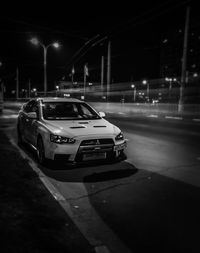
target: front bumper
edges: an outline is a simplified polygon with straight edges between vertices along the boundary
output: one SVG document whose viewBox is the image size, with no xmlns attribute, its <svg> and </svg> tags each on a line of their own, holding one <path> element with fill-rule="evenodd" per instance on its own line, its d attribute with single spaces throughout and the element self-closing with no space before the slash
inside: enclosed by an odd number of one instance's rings
<svg viewBox="0 0 200 253">
<path fill-rule="evenodd" d="M 50 143 L 49 148 L 50 146 L 49 152 L 47 152 L 47 158 L 57 161 L 60 161 L 72 163 L 79 163 L 88 162 L 101 161 L 105 161 L 107 162 L 117 160 L 115 161 L 127 159 L 124 153 L 124 149 L 125 149 L 127 145 L 127 141 L 125 140 L 115 142 L 113 138 L 107 138 L 103 137 L 105 138 L 99 138 L 97 139 L 99 143 L 97 144 L 90 145 L 86 145 L 86 140 L 91 141 L 97 140 L 94 138 L 84 138 L 79 140 L 74 144 L 60 144 Z"/>
<path fill-rule="evenodd" d="M 75 158 L 75 161 L 78 162 L 101 160 L 105 160 L 109 161 L 114 160 L 120 157 L 125 152 L 123 152 L 127 145 L 125 140 L 124 142 L 121 143 L 116 145 L 117 144 L 108 144 L 100 145 L 82 146 L 80 144 L 80 146 Z"/>
</svg>

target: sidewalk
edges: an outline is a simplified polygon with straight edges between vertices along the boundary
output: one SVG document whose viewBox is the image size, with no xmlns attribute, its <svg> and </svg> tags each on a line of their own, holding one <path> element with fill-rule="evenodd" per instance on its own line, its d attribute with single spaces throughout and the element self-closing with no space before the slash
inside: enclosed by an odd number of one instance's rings
<svg viewBox="0 0 200 253">
<path fill-rule="evenodd" d="M 1 240 L 0 251 L 2 253 L 34 253 L 54 252 L 59 253 L 63 252 L 68 253 L 92 253 L 94 252 L 92 248 L 79 231 L 71 220 L 41 182 L 36 174 L 29 166 L 26 160 L 23 159 L 15 148 L 11 144 L 4 131 L 1 128 L 0 133 L 0 162 L 1 166 L 0 173 L 0 236 Z"/>
</svg>

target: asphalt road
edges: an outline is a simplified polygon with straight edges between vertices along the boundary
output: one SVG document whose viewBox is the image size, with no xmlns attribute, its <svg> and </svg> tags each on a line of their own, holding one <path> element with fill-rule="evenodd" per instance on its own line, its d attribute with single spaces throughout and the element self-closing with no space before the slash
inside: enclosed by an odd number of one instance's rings
<svg viewBox="0 0 200 253">
<path fill-rule="evenodd" d="M 198 122 L 177 121 L 170 119 L 151 119 L 139 117 L 132 118 L 123 116 L 107 115 L 110 121 L 121 127 L 128 141 L 127 155 L 128 159 L 120 163 L 107 165 L 97 165 L 66 169 L 66 166 L 56 165 L 52 168 L 39 167 L 55 187 L 62 195 L 69 205 L 72 216 L 85 236 L 95 243 L 102 243 L 108 247 L 111 252 L 142 252 L 150 251 L 155 252 L 200 252 L 199 234 L 200 218 L 200 208 L 199 204 L 200 194 L 200 126 Z M 8 135 L 16 141 L 16 133 L 13 129 L 15 121 L 13 116 L 13 120 L 6 124 Z M 34 161 L 35 155 L 31 150 L 24 146 L 24 150 Z M 9 115 L 15 114 L 10 110 Z"/>
</svg>

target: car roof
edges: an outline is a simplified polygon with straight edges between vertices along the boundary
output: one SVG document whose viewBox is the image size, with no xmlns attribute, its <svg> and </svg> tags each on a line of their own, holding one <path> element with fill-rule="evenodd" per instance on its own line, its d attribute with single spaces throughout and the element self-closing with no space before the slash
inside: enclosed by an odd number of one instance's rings
<svg viewBox="0 0 200 253">
<path fill-rule="evenodd" d="M 74 98 L 70 98 L 54 97 L 41 97 L 36 99 L 37 101 L 50 102 L 85 102 L 78 99 Z"/>
</svg>

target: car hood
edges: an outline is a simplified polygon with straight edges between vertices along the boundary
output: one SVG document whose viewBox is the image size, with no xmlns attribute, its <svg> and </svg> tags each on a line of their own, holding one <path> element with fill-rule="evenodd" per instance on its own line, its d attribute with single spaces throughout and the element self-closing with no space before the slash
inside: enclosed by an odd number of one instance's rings
<svg viewBox="0 0 200 253">
<path fill-rule="evenodd" d="M 109 135 L 118 134 L 120 131 L 120 129 L 106 120 L 104 119 L 99 119 L 95 120 L 59 120 L 49 121 L 51 120 L 45 121 L 45 123 L 46 127 L 54 134 L 73 137 L 84 135 Z"/>
</svg>

